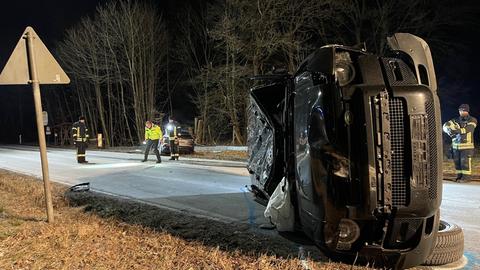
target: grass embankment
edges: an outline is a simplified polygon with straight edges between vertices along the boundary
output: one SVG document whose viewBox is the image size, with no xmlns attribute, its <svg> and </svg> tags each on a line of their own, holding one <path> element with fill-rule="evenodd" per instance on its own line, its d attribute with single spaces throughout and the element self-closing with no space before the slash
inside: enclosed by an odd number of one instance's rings
<svg viewBox="0 0 480 270">
<path fill-rule="evenodd" d="M 192 153 L 194 154 L 185 155 L 185 157 L 192 158 L 214 159 L 221 160 L 243 161 L 247 161 L 248 157 L 248 155 L 246 151 L 234 151 L 228 150 L 230 151 L 199 151 Z"/>
<path fill-rule="evenodd" d="M 55 221 L 52 225 L 45 222 L 43 190 L 42 182 L 29 177 L 0 170 L 0 270 L 13 269 L 187 269 L 303 269 L 301 262 L 293 256 L 289 258 L 273 256 L 273 252 L 251 252 L 246 253 L 235 248 L 227 249 L 205 244 L 201 241 L 174 235 L 167 230 L 154 229 L 139 225 L 132 225 L 114 217 L 103 218 L 93 212 L 86 212 L 84 207 L 71 207 L 64 196 L 66 188 L 53 184 L 53 194 L 55 210 Z M 350 269 L 350 266 L 337 264 L 307 261 L 311 269 Z M 212 223 L 212 228 L 216 225 Z"/>
</svg>

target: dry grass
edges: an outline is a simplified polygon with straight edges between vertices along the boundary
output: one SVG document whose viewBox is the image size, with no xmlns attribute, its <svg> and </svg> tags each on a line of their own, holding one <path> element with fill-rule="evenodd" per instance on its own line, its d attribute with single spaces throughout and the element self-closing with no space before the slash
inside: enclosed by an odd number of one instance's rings
<svg viewBox="0 0 480 270">
<path fill-rule="evenodd" d="M 188 155 L 185 155 L 186 157 L 197 158 L 211 159 L 226 160 L 241 161 L 245 161 L 248 159 L 248 155 L 246 151 L 207 151 L 203 152 L 196 152 L 192 154 Z"/>
<path fill-rule="evenodd" d="M 156 231 L 136 225 L 131 225 L 112 219 L 103 219 L 93 214 L 85 213 L 82 208 L 71 208 L 63 196 L 65 190 L 62 186 L 54 185 L 53 191 L 55 210 L 55 221 L 53 225 L 45 222 L 44 204 L 42 183 L 31 178 L 0 170 L 0 269 L 109 269 L 198 269 L 303 269 L 300 261 L 294 258 L 286 259 L 264 254 L 253 254 L 247 255 L 238 251 L 225 251 L 218 248 L 203 245 L 198 242 L 185 240 L 162 231 Z M 350 269 L 350 266 L 345 265 L 307 261 L 312 269 Z"/>
</svg>

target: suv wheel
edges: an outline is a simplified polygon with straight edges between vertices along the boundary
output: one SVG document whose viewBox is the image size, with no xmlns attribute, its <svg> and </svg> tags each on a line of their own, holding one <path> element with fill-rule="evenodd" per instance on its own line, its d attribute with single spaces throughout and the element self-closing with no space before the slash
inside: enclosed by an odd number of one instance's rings
<svg viewBox="0 0 480 270">
<path fill-rule="evenodd" d="M 464 249 L 464 236 L 462 228 L 455 224 L 440 220 L 439 229 L 433 250 L 429 257 L 427 259 L 424 264 L 427 265 L 439 265 L 448 264 L 456 261 L 462 258 Z"/>
</svg>

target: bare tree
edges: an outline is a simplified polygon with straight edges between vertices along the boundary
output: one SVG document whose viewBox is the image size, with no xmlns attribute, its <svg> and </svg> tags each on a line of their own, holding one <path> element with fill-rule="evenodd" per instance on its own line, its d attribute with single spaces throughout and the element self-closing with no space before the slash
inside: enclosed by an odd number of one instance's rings
<svg viewBox="0 0 480 270">
<path fill-rule="evenodd" d="M 91 115 L 95 132 L 97 119 L 108 146 L 115 142 L 124 143 L 124 135 L 128 136 L 130 143 L 134 143 L 131 126 L 132 122 L 136 141 L 143 141 L 143 125 L 146 119 L 152 119 L 157 109 L 156 101 L 161 94 L 160 79 L 161 67 L 165 57 L 165 45 L 166 37 L 164 23 L 155 8 L 150 4 L 125 0 L 123 1 L 113 1 L 99 7 L 94 17 L 90 18 L 84 18 L 81 23 L 68 31 L 65 39 L 59 46 L 59 56 L 70 74 L 77 81 L 76 88 L 81 108 Z M 93 95 L 96 107 L 94 112 L 91 101 Z"/>
</svg>

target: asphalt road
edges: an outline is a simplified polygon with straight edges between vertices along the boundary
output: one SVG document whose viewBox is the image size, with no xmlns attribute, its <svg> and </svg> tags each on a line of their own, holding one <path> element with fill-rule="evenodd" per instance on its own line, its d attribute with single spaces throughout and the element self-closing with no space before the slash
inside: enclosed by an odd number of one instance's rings
<svg viewBox="0 0 480 270">
<path fill-rule="evenodd" d="M 249 184 L 249 178 L 244 163 L 229 161 L 209 161 L 198 159 L 183 159 L 181 156 L 179 161 L 171 161 L 166 157 L 162 157 L 162 164 L 156 164 L 154 155 L 150 155 L 150 161 L 143 163 L 139 161 L 144 157 L 140 154 L 99 151 L 87 151 L 88 164 L 77 164 L 74 150 L 51 148 L 47 152 L 51 180 L 68 185 L 73 185 L 88 182 L 93 190 L 110 194 L 126 197 L 180 211 L 185 211 L 195 215 L 207 217 L 225 221 L 233 221 L 258 225 L 266 222 L 263 216 L 264 208 L 253 201 L 251 196 L 245 186 Z M 40 157 L 37 148 L 26 146 L 0 146 L 0 168 L 6 169 L 34 176 L 41 177 Z"/>
<path fill-rule="evenodd" d="M 253 201 L 251 196 L 245 187 L 250 181 L 244 164 L 240 162 L 224 161 L 212 161 L 197 159 L 180 158 L 180 161 L 170 161 L 164 156 L 162 164 L 156 164 L 153 154 L 149 162 L 141 163 L 142 155 L 102 151 L 87 151 L 87 159 L 91 163 L 84 165 L 76 163 L 74 150 L 58 149 L 50 148 L 48 152 L 51 180 L 65 184 L 72 185 L 89 181 L 93 190 L 130 198 L 175 210 L 225 221 L 248 223 L 254 228 L 266 222 L 263 216 L 264 208 Z M 445 181 L 441 211 L 442 219 L 459 224 L 465 231 L 465 256 L 470 260 L 467 269 L 480 269 L 480 209 L 480 183 L 459 184 Z M 0 168 L 41 177 L 41 169 L 38 150 L 34 147 L 22 146 L 0 146 Z"/>
</svg>

